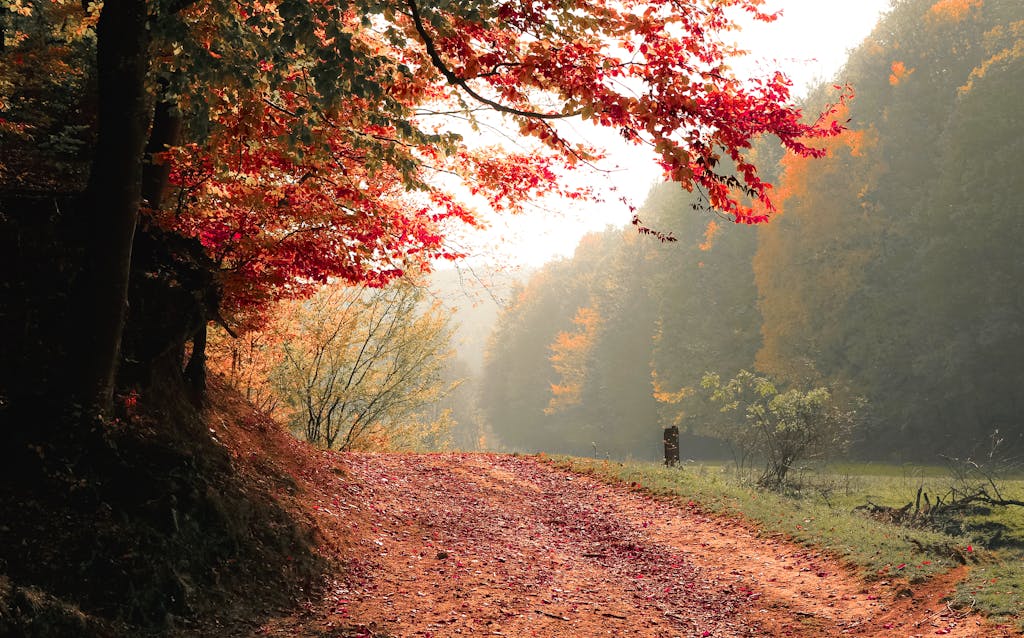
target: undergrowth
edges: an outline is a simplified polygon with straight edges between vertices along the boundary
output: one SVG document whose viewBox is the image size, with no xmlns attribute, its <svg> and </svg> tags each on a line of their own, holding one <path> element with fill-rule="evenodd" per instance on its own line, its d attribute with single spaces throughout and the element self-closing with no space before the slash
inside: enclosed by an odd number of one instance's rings
<svg viewBox="0 0 1024 638">
<path fill-rule="evenodd" d="M 872 465 L 846 465 L 796 473 L 793 484 L 784 494 L 758 489 L 748 477 L 719 465 L 690 464 L 673 468 L 658 464 L 555 456 L 541 459 L 573 472 L 590 475 L 607 482 L 627 484 L 659 496 L 694 502 L 709 512 L 744 519 L 766 535 L 779 536 L 829 552 L 861 572 L 866 579 L 898 578 L 914 584 L 963 564 L 970 565 L 969 577 L 960 584 L 952 605 L 971 607 L 1000 620 L 1014 619 L 1024 630 L 1024 508 L 973 508 L 960 517 L 939 521 L 931 528 L 907 527 L 873 519 L 854 508 L 868 503 L 898 508 L 913 500 L 918 492 L 939 494 L 950 479 L 940 468 Z M 1024 480 L 1005 481 L 1004 490 L 1017 495 L 1024 493 Z"/>
<path fill-rule="evenodd" d="M 271 456 L 286 436 L 215 381 L 210 408 L 199 413 L 173 388 L 152 391 L 130 420 L 103 422 L 103 429 L 60 438 L 44 437 L 36 449 L 39 462 L 4 468 L 8 475 L 0 490 L 0 636 L 99 638 L 127 636 L 247 636 L 264 618 L 295 606 L 331 566 L 317 551 L 316 529 L 308 522 L 298 501 L 300 489 L 281 454 Z M 218 437 L 254 441 L 228 445 Z"/>
</svg>

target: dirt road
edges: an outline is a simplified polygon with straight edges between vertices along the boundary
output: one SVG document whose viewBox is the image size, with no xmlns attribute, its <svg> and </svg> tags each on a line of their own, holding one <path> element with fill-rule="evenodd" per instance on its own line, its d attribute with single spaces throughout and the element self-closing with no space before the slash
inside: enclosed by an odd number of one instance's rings
<svg viewBox="0 0 1024 638">
<path fill-rule="evenodd" d="M 348 527 L 352 543 L 347 550 L 351 569 L 298 624 L 266 627 L 269 634 L 333 636 L 537 636 L 548 637 L 633 636 L 667 637 L 844 636 L 900 637 L 941 635 L 976 638 L 1017 635 L 948 609 L 942 599 L 962 574 L 956 573 L 913 587 L 886 582 L 866 583 L 831 558 L 779 539 L 763 538 L 753 529 L 703 512 L 694 504 L 671 504 L 630 490 L 554 469 L 531 458 L 483 455 L 353 455 L 343 456 L 337 493 L 318 509 L 324 517 Z"/>
</svg>

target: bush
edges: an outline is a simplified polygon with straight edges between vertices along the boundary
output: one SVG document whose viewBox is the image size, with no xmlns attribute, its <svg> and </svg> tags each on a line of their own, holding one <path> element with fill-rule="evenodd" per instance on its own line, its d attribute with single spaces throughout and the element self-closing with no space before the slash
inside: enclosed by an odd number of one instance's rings
<svg viewBox="0 0 1024 638">
<path fill-rule="evenodd" d="M 718 373 L 705 373 L 701 384 L 711 402 L 721 405 L 720 413 L 742 415 L 742 419 L 733 418 L 727 426 L 716 430 L 723 439 L 735 446 L 744 447 L 765 460 L 766 466 L 757 484 L 770 489 L 779 489 L 785 485 L 787 473 L 797 461 L 845 450 L 856 421 L 856 409 L 840 409 L 834 402 L 831 393 L 825 386 L 807 390 L 793 389 L 780 393 L 770 379 L 742 369 L 734 378 L 723 384 Z"/>
</svg>

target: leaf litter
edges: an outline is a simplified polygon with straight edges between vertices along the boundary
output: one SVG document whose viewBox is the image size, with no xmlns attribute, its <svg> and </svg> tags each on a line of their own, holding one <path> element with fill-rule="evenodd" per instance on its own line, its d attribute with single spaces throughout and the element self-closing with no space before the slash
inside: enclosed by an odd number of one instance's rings
<svg viewBox="0 0 1024 638">
<path fill-rule="evenodd" d="M 764 636 L 823 637 L 830 636 L 907 637 L 939 635 L 976 638 L 1013 636 L 1017 633 L 948 607 L 944 599 L 965 574 L 964 567 L 911 588 L 897 581 L 866 582 L 832 556 L 782 539 L 762 537 L 754 526 L 703 512 L 698 505 L 654 498 L 628 485 L 607 485 L 592 478 L 557 469 L 529 457 L 482 454 L 327 454 L 344 471 L 319 474 L 314 515 L 328 538 L 346 538 L 338 552 L 347 569 L 301 614 L 265 625 L 263 635 L 342 637 L 536 636 L 541 637 L 618 636 L 729 638 Z"/>
</svg>

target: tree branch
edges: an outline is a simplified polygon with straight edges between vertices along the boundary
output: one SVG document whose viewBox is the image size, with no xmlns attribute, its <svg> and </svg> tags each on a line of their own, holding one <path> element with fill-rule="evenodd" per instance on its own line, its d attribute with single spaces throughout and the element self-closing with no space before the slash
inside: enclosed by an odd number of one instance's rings
<svg viewBox="0 0 1024 638">
<path fill-rule="evenodd" d="M 181 12 L 199 2 L 199 0 L 173 0 L 168 3 L 166 10 L 168 14 L 173 15 Z"/>
<path fill-rule="evenodd" d="M 500 112 L 512 115 L 534 119 L 548 120 L 561 119 L 576 116 L 578 112 L 564 114 L 544 113 L 523 110 L 501 104 L 482 96 L 469 86 L 466 80 L 457 76 L 446 64 L 440 56 L 432 38 L 426 29 L 415 0 L 406 0 L 417 32 L 420 36 L 433 66 L 438 69 L 449 83 L 463 90 L 474 99 Z"/>
</svg>

